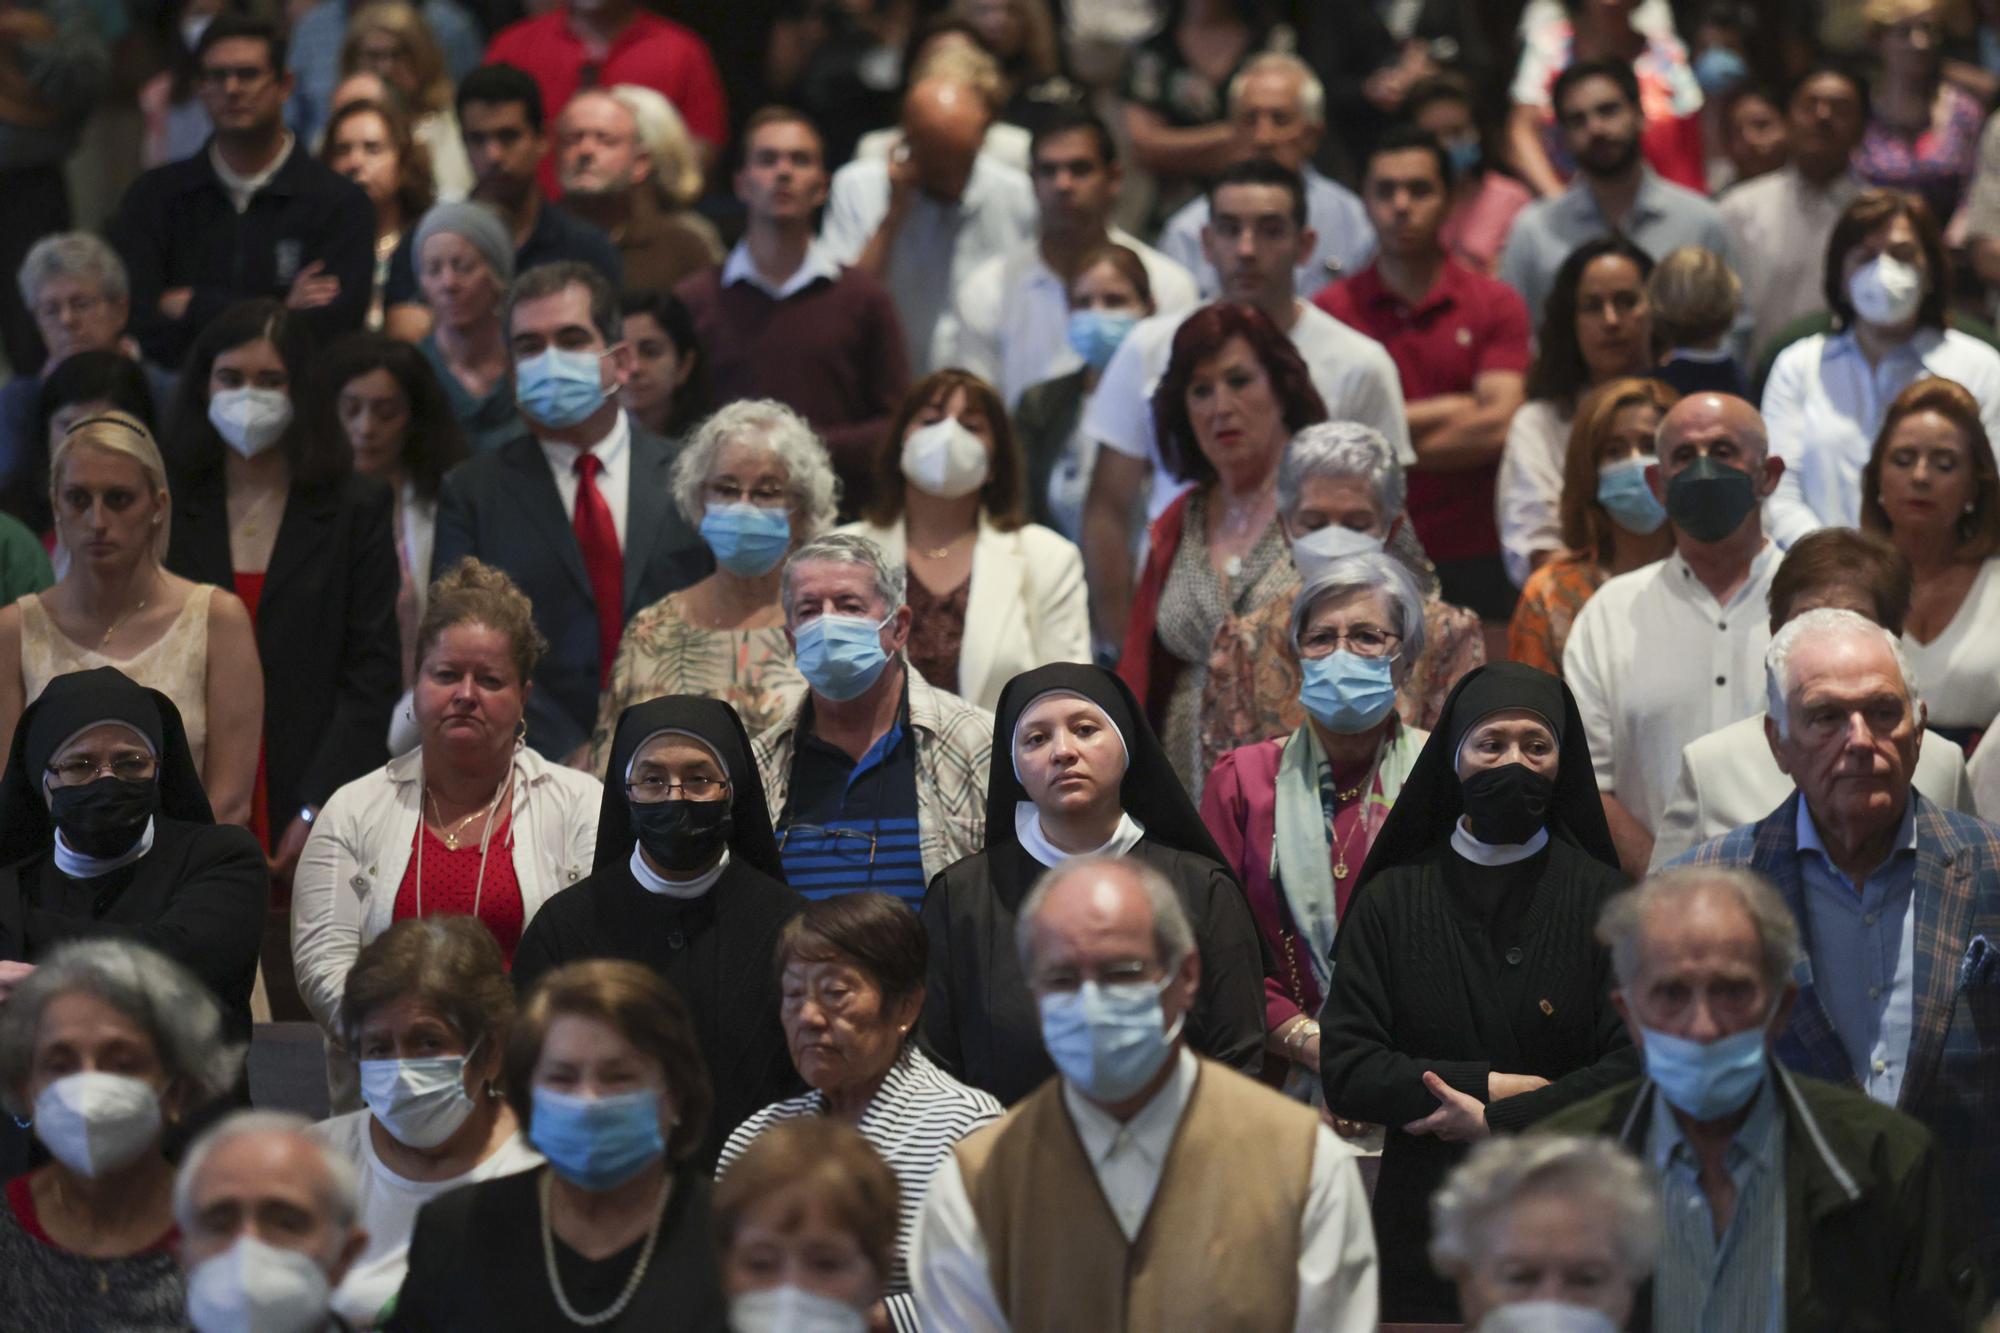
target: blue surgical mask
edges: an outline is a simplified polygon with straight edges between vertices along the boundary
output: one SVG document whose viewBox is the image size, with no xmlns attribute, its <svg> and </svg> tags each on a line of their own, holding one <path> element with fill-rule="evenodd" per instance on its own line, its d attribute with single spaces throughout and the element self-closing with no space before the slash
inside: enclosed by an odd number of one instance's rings
<svg viewBox="0 0 2000 1333">
<path fill-rule="evenodd" d="M 1303 680 L 1300 693 L 1301 702 L 1314 719 L 1338 734 L 1354 734 L 1367 731 L 1383 719 L 1395 704 L 1396 692 L 1392 679 L 1393 657 L 1365 658 L 1341 648 L 1323 658 L 1302 660 Z"/>
<path fill-rule="evenodd" d="M 1766 1029 L 1761 1025 L 1705 1044 L 1641 1027 L 1645 1068 L 1669 1104 L 1705 1123 L 1734 1114 L 1752 1099 L 1766 1076 Z"/>
<path fill-rule="evenodd" d="M 569 1095 L 537 1085 L 532 1088 L 532 1117 L 530 1140 L 562 1178 L 586 1190 L 605 1191 L 629 1181 L 666 1150 L 660 1127 L 661 1096 L 657 1091 L 643 1090 L 594 1098 Z"/>
<path fill-rule="evenodd" d="M 1699 52 L 1692 62 L 1692 70 L 1703 94 L 1708 97 L 1718 97 L 1746 79 L 1750 71 L 1742 55 L 1733 49 L 1725 47 L 1709 47 Z"/>
<path fill-rule="evenodd" d="M 1601 466 L 1596 498 L 1618 525 L 1636 534 L 1652 534 L 1668 519 L 1666 510 L 1647 483 L 1645 472 L 1652 460 L 1640 455 Z"/>
<path fill-rule="evenodd" d="M 877 623 L 858 616 L 822 615 L 801 625 L 795 633 L 797 667 L 815 693 L 837 702 L 851 700 L 866 692 L 880 676 L 889 658 L 880 643 L 880 632 L 893 618 L 893 613 Z"/>
<path fill-rule="evenodd" d="M 720 565 L 739 576 L 754 577 L 768 573 L 782 561 L 790 547 L 792 536 L 788 511 L 782 508 L 766 507 L 748 503 L 710 504 L 704 512 L 699 531 Z"/>
<path fill-rule="evenodd" d="M 1115 1103 L 1134 1096 L 1155 1076 L 1171 1053 L 1183 1023 L 1178 1019 L 1171 1030 L 1165 1028 L 1161 996 L 1170 980 L 1108 984 L 1086 981 L 1076 991 L 1047 993 L 1038 1000 L 1045 1048 L 1058 1071 L 1083 1094 L 1100 1103 Z"/>
<path fill-rule="evenodd" d="M 1480 139 L 1476 136 L 1447 144 L 1446 149 L 1455 178 L 1467 176 L 1477 171 L 1483 163 L 1483 149 Z"/>
<path fill-rule="evenodd" d="M 516 402 L 534 422 L 556 429 L 566 428 L 587 419 L 603 405 L 606 397 L 600 374 L 600 354 L 591 351 L 571 352 L 552 346 L 536 356 L 515 363 Z"/>
<path fill-rule="evenodd" d="M 1070 346 L 1091 369 L 1102 370 L 1138 321 L 1136 315 L 1125 312 L 1082 309 L 1072 311 L 1068 316 L 1067 337 Z"/>
</svg>

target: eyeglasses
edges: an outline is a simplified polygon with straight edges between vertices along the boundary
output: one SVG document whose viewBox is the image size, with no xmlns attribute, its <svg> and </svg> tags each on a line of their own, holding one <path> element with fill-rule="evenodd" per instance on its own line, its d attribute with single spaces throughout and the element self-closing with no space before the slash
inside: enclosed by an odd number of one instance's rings
<svg viewBox="0 0 2000 1333">
<path fill-rule="evenodd" d="M 781 854 L 788 852 L 799 855 L 828 855 L 847 863 L 862 864 L 872 868 L 875 859 L 877 840 L 874 835 L 857 829 L 833 829 L 811 824 L 792 824 L 780 832 L 779 843 Z M 802 845 L 796 848 L 790 846 L 797 835 Z"/>
<path fill-rule="evenodd" d="M 729 783 L 725 780 L 696 775 L 680 781 L 673 781 L 655 776 L 626 783 L 626 790 L 631 799 L 641 804 L 651 804 L 666 801 L 677 793 L 690 800 L 703 801 L 713 799 L 727 790 Z"/>
<path fill-rule="evenodd" d="M 747 500 L 758 507 L 775 508 L 784 506 L 789 498 L 783 487 L 771 486 L 760 486 L 747 493 Z M 704 488 L 707 499 L 712 503 L 723 504 L 739 503 L 746 499 L 746 493 L 741 487 L 732 483 L 710 483 Z"/>
<path fill-rule="evenodd" d="M 1031 979 L 1034 987 L 1043 991 L 1072 992 L 1080 989 L 1085 981 L 1095 981 L 1100 987 L 1156 980 L 1154 966 L 1145 960 L 1129 959 L 1104 964 L 1093 968 L 1073 966 L 1058 966 L 1039 973 Z"/>
<path fill-rule="evenodd" d="M 78 757 L 47 766 L 47 771 L 56 786 L 79 786 L 89 783 L 101 775 L 109 775 L 123 781 L 146 781 L 154 776 L 156 765 L 152 757 L 139 755 L 121 755 L 105 763 L 85 757 Z"/>
<path fill-rule="evenodd" d="M 50 323 L 58 321 L 66 314 L 79 318 L 87 316 L 105 304 L 108 299 L 101 295 L 76 295 L 64 300 L 52 300 L 36 305 L 33 310 L 34 317 L 43 322 Z"/>
<path fill-rule="evenodd" d="M 1299 648 L 1301 655 L 1310 658 L 1324 657 L 1338 649 L 1344 642 L 1352 653 L 1362 658 L 1380 658 L 1390 655 L 1402 640 L 1402 636 L 1376 627 L 1363 625 L 1351 628 L 1344 632 L 1332 628 L 1310 631 L 1300 639 Z"/>
</svg>

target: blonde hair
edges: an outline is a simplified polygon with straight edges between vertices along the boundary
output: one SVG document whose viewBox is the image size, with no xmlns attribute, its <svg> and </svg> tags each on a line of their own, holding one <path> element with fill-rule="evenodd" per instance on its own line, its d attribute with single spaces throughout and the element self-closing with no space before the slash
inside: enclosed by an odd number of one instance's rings
<svg viewBox="0 0 2000 1333">
<path fill-rule="evenodd" d="M 171 508 L 166 471 L 160 450 L 149 430 L 134 415 L 112 408 L 81 419 L 72 425 L 51 454 L 49 469 L 51 504 L 56 505 L 65 465 L 76 449 L 89 446 L 137 464 L 161 509 L 151 548 L 155 561 L 163 564 L 168 545 L 171 525 Z"/>
<path fill-rule="evenodd" d="M 1650 276 L 1648 295 L 1655 336 L 1667 348 L 1702 347 L 1727 334 L 1736 320 L 1741 294 L 1741 281 L 1720 254 L 1699 246 L 1690 245 L 1678 247 L 1663 258 Z"/>
<path fill-rule="evenodd" d="M 667 98 L 652 88 L 623 83 L 602 91 L 633 116 L 640 142 L 651 162 L 654 182 L 664 199 L 675 208 L 685 208 L 701 195 L 704 177 L 694 141 L 683 117 Z"/>
<path fill-rule="evenodd" d="M 1034 83 L 1049 79 L 1061 73 L 1060 50 L 1054 24 L 1047 7 L 1036 0 L 1008 0 L 1013 15 L 1023 26 L 1023 40 L 1020 61 L 1027 82 Z M 955 0 L 951 11 L 956 18 L 970 23 L 976 0 Z"/>
<path fill-rule="evenodd" d="M 414 5 L 377 0 L 355 11 L 349 19 L 342 45 L 340 71 L 344 78 L 358 71 L 360 40 L 370 30 L 383 33 L 401 42 L 414 70 L 419 89 L 412 112 L 412 120 L 450 108 L 454 89 L 442 51 L 430 27 Z"/>
</svg>

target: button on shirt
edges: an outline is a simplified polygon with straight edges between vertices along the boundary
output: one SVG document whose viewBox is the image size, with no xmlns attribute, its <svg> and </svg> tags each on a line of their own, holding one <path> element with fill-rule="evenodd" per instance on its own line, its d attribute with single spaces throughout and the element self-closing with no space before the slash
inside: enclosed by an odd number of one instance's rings
<svg viewBox="0 0 2000 1333">
<path fill-rule="evenodd" d="M 621 551 L 627 548 L 627 519 L 630 470 L 630 429 L 626 414 L 620 410 L 609 433 L 591 448 L 601 467 L 594 481 L 610 510 Z M 544 439 L 537 439 L 548 462 L 567 518 L 574 521 L 578 482 L 575 464 L 582 451 L 578 446 Z"/>
<path fill-rule="evenodd" d="M 1851 333 L 1817 334 L 1786 348 L 1774 361 L 1761 402 L 1772 454 L 1784 460 L 1785 470 L 1766 506 L 1768 532 L 1784 547 L 1822 526 L 1853 526 L 1859 523 L 1862 474 L 1891 402 L 1908 385 L 1924 376 L 1939 376 L 1961 383 L 1977 400 L 1989 436 L 2000 432 L 2000 351 L 1956 330 L 1923 329 L 1871 367 Z"/>
<path fill-rule="evenodd" d="M 1907 1067 L 1913 1024 L 1915 950 L 1914 889 L 1917 849 L 1913 799 L 1907 801 L 1893 852 L 1857 886 L 1832 864 L 1804 799 L 1799 800 L 1796 827 L 1797 855 L 1804 892 L 1807 939 L 1816 995 L 1847 1052 L 1855 1075 L 1871 1099 L 1896 1106 Z"/>
<path fill-rule="evenodd" d="M 1737 1193 L 1731 1220 L 1719 1241 L 1716 1237 L 1713 1214 L 1699 1181 L 1700 1163 L 1663 1096 L 1654 1091 L 1648 1155 L 1662 1188 L 1665 1224 L 1659 1262 L 1654 1274 L 1653 1327 L 1678 1333 L 1783 1333 L 1785 1301 L 1784 1123 L 1769 1076 L 1752 1102 L 1750 1113 L 1725 1152 L 1724 1166 Z"/>
<path fill-rule="evenodd" d="M 1753 346 L 1761 350 L 1787 323 L 1824 309 L 1822 281 L 1826 250 L 1834 224 L 1863 187 L 1849 171 L 1820 186 L 1809 182 L 1795 166 L 1789 165 L 1736 185 L 1719 197 L 1716 204 L 1729 229 L 1742 288 L 1742 302 L 1753 318 Z"/>
<path fill-rule="evenodd" d="M 1564 650 L 1563 674 L 1574 693 L 1587 734 L 1599 789 L 1617 799 L 1648 830 L 1656 828 L 1672 791 L 1684 745 L 1765 708 L 1763 658 L 1770 639 L 1766 597 L 1782 552 L 1768 540 L 1727 605 L 1719 604 L 1677 551 L 1656 563 L 1607 581 L 1580 611 Z"/>
<path fill-rule="evenodd" d="M 1377 246 L 1375 232 L 1359 197 L 1308 165 L 1301 172 L 1305 187 L 1307 224 L 1316 234 L 1316 243 L 1306 262 L 1295 269 L 1295 294 L 1309 299 L 1328 283 L 1358 272 L 1373 259 Z M 1168 219 L 1160 234 L 1160 250 L 1194 275 L 1202 300 L 1213 299 L 1220 290 L 1219 275 L 1207 259 L 1200 238 L 1210 216 L 1206 195 L 1197 195 Z"/>
<path fill-rule="evenodd" d="M 820 280 L 835 281 L 841 276 L 841 267 L 817 241 L 810 244 L 803 262 L 783 283 L 774 285 L 756 267 L 745 242 L 739 241 L 726 258 L 721 275 L 721 284 L 725 287 L 744 282 L 780 303 Z"/>
</svg>

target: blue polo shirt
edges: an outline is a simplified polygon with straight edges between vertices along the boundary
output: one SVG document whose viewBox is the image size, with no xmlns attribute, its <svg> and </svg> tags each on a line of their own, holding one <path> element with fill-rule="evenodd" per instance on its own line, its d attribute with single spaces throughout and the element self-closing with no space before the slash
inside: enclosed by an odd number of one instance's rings
<svg viewBox="0 0 2000 1333">
<path fill-rule="evenodd" d="M 812 734 L 811 699 L 807 700 L 797 728 L 787 808 L 780 816 L 777 830 L 789 886 L 811 900 L 867 890 L 889 893 L 918 908 L 926 886 L 921 853 L 917 798 L 915 740 L 909 721 L 907 691 L 896 721 L 858 761 Z"/>
</svg>

